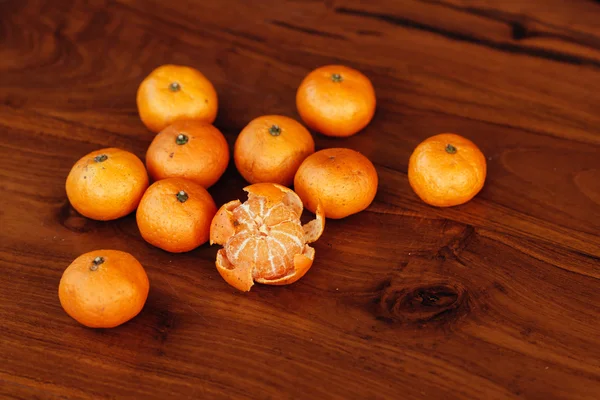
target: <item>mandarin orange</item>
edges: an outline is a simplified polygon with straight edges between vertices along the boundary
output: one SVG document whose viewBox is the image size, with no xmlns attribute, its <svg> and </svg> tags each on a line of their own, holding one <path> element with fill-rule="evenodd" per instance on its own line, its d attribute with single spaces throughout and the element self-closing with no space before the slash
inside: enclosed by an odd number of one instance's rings
<svg viewBox="0 0 600 400">
<path fill-rule="evenodd" d="M 149 281 L 143 266 L 130 254 L 125 252 L 113 250 L 97 250 L 82 255 L 75 259 L 64 272 L 59 283 L 59 300 L 64 310 L 73 318 L 83 325 L 94 328 L 111 328 L 123 324 L 137 315 L 142 309 L 146 301 L 149 290 Z"/>
<path fill-rule="evenodd" d="M 237 138 L 234 149 L 234 160 L 238 170 L 245 180 L 251 183 L 270 182 L 288 186 L 292 184 L 294 175 L 299 166 L 306 157 L 314 152 L 314 141 L 307 129 L 295 120 L 284 116 L 270 115 L 256 118 L 243 129 Z"/>
<path fill-rule="evenodd" d="M 355 134 L 367 126 L 373 117 L 376 105 L 375 91 L 371 82 L 365 75 L 354 69 L 339 65 L 328 65 L 316 69 L 307 75 L 297 90 L 296 101 L 298 111 L 302 119 L 308 127 L 328 136 L 347 137 Z"/>
<path fill-rule="evenodd" d="M 151 177 L 154 181 L 172 177 L 179 177 L 191 180 L 206 188 L 215 184 L 225 171 L 229 162 L 229 149 L 226 139 L 219 130 L 212 125 L 201 121 L 183 120 L 174 123 L 157 134 L 147 150 L 146 157 L 146 166 Z"/>
<path fill-rule="evenodd" d="M 144 192 L 148 186 L 148 176 L 141 160 L 132 153 L 116 148 L 108 148 L 91 152 L 76 162 L 69 174 L 66 181 L 66 192 L 71 205 L 81 214 L 89 218 L 97 220 L 113 220 L 124 216 L 132 212 L 137 207 Z"/>
<path fill-rule="evenodd" d="M 211 196 L 206 189 L 194 182 L 181 178 L 168 178 L 156 182 L 150 186 L 144 195 L 138 208 L 136 218 L 141 235 L 147 242 L 168 252 L 177 253 L 190 251 L 207 242 L 209 238 L 210 224 L 217 210 L 216 206 Z"/>
<path fill-rule="evenodd" d="M 482 189 L 485 181 L 487 168 L 485 157 L 478 147 L 471 141 L 461 136 L 451 133 L 444 133 L 428 138 L 418 145 L 409 159 L 408 174 L 409 183 L 417 195 L 426 203 L 434 206 L 445 207 L 459 205 L 469 201 Z"/>
<path fill-rule="evenodd" d="M 242 291 L 249 291 L 255 281 L 263 284 L 278 285 L 291 284 L 304 276 L 313 263 L 315 250 L 307 244 L 317 240 L 323 232 L 325 221 L 320 206 L 316 211 L 316 219 L 302 226 L 300 220 L 303 208 L 300 198 L 291 190 L 281 185 L 269 183 L 259 183 L 244 188 L 248 195 L 248 200 L 242 203 L 238 200 L 229 202 L 220 208 L 212 222 L 210 232 L 211 242 L 225 246 L 217 252 L 216 266 L 218 271 L 227 283 Z"/>
<path fill-rule="evenodd" d="M 297 171 L 294 181 L 294 189 L 302 200 L 306 208 L 313 212 L 317 209 L 318 203 L 322 205 L 324 213 L 327 218 L 340 219 L 359 212 L 367 208 L 373 201 L 377 191 L 378 183 L 378 176 L 375 168 L 369 159 L 357 151 L 345 148 L 329 148 L 317 152 L 306 158 Z"/>
<path fill-rule="evenodd" d="M 211 82 L 199 71 L 191 67 L 174 65 L 163 65 L 151 72 L 141 83 L 137 92 L 137 104 L 140 117 L 148 129 L 155 133 L 159 132 L 177 120 L 197 120 L 212 124 L 216 118 L 218 107 L 217 94 Z"/>
</svg>

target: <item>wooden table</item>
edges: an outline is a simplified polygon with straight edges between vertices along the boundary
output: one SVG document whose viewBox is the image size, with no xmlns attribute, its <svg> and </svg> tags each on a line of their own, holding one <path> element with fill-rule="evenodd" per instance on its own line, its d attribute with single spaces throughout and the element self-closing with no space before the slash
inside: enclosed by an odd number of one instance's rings
<svg viewBox="0 0 600 400">
<path fill-rule="evenodd" d="M 600 3 L 591 0 L 481 1 L 454 0 L 320 1 L 5 0 L 0 2 L 0 390 L 1 398 L 182 398 L 413 399 L 600 398 Z M 366 211 L 342 220 L 331 220 L 316 247 L 316 262 L 302 281 L 287 287 L 255 286 L 250 293 L 240 293 L 222 281 L 213 264 L 217 248 L 206 245 L 186 254 L 172 255 L 146 244 L 140 237 L 134 215 L 112 222 L 96 222 L 77 215 L 66 200 L 64 181 L 73 163 L 89 151 L 113 145 L 143 156 L 153 136 L 140 122 L 135 103 L 136 87 L 153 68 L 166 63 L 189 65 L 200 69 L 217 87 L 220 103 L 217 124 L 232 145 L 241 128 L 259 114 L 280 114 L 298 118 L 294 94 L 302 78 L 316 66 L 338 63 L 357 67 L 372 79 L 378 95 L 377 115 L 364 132 L 344 140 L 315 135 L 317 147 L 347 147 L 360 150 L 375 163 L 381 180 L 376 200 Z M 93 330 L 82 327 L 64 313 L 57 298 L 58 282 L 65 267 L 81 253 L 104 248 L 130 251 L 145 265 L 152 285 L 147 303 L 139 317 L 113 330 Z M 410 189 L 406 175 L 409 153 L 424 138 L 446 131 L 460 133 L 478 143 L 488 160 L 488 179 L 482 192 L 467 205 L 446 209 L 425 206 Z M 242 196 L 243 181 L 232 164 L 223 179 L 210 190 L 218 204 Z"/>
</svg>

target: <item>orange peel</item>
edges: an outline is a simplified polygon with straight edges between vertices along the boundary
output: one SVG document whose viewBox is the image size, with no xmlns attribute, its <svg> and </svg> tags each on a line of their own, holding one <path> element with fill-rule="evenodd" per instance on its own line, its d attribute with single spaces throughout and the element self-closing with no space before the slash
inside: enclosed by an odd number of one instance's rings
<svg viewBox="0 0 600 400">
<path fill-rule="evenodd" d="M 304 276 L 314 262 L 315 250 L 307 244 L 314 242 L 322 235 L 325 224 L 324 212 L 319 203 L 316 212 L 316 218 L 303 226 L 300 221 L 303 208 L 302 202 L 296 193 L 287 187 L 271 183 L 259 183 L 243 188 L 248 194 L 248 200 L 243 203 L 239 200 L 230 201 L 220 208 L 211 223 L 210 234 L 211 244 L 218 244 L 224 247 L 217 252 L 216 268 L 226 282 L 241 291 L 249 291 L 255 282 L 272 285 L 287 285 L 295 282 Z"/>
</svg>

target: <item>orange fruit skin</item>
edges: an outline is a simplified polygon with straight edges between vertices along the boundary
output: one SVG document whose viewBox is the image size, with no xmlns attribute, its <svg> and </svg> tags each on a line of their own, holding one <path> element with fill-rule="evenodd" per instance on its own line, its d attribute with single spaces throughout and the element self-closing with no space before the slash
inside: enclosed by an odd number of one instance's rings
<svg viewBox="0 0 600 400">
<path fill-rule="evenodd" d="M 211 82 L 199 71 L 190 67 L 174 65 L 163 65 L 151 72 L 141 83 L 137 92 L 137 104 L 140 118 L 149 130 L 156 133 L 164 129 L 175 121 L 188 119 L 201 121 L 212 124 L 216 118 L 218 107 L 217 94 Z M 170 88 L 173 82 L 179 85 L 175 91 Z"/>
<path fill-rule="evenodd" d="M 147 150 L 146 161 L 148 172 L 152 179 L 156 181 L 171 177 L 179 177 L 191 180 L 206 188 L 215 184 L 224 173 L 229 163 L 229 149 L 226 139 L 218 129 L 212 125 L 201 121 L 184 120 L 175 122 L 157 134 Z M 187 138 L 187 142 L 178 145 L 177 140 L 179 135 L 183 135 Z"/>
<path fill-rule="evenodd" d="M 125 252 L 113 250 L 97 250 L 82 255 L 75 259 L 64 272 L 60 281 L 58 293 L 61 305 L 67 314 L 83 325 L 93 328 L 111 328 L 123 324 L 137 315 L 142 309 L 146 301 L 149 290 L 149 281 L 143 266 L 130 254 Z M 96 270 L 90 270 L 96 257 L 103 257 L 104 262 L 98 265 Z"/>
<path fill-rule="evenodd" d="M 194 182 L 181 178 L 169 178 L 155 182 L 150 186 L 144 195 L 137 210 L 136 219 L 142 237 L 149 243 L 168 252 L 177 253 L 190 251 L 207 242 L 209 238 L 210 226 L 212 219 L 216 213 L 217 209 L 213 199 L 206 189 Z M 187 198 L 184 202 L 178 201 L 178 194 L 181 190 L 187 194 Z"/>
<path fill-rule="evenodd" d="M 292 184 L 295 172 L 306 157 L 314 152 L 315 145 L 312 136 L 306 128 L 295 120 L 284 116 L 270 115 L 259 117 L 250 122 L 240 133 L 235 143 L 234 150 L 234 159 L 236 167 L 245 180 L 251 183 L 270 182 L 288 186 Z"/>
<path fill-rule="evenodd" d="M 451 133 L 443 133 L 429 138 L 420 143 L 413 152 L 409 160 L 408 173 L 409 183 L 416 194 L 427 204 L 440 207 L 448 207 L 463 204 L 472 199 L 482 188 L 484 184 L 487 170 L 485 157 L 478 147 L 471 141 L 461 136 Z M 445 148 L 451 144 L 457 151 L 451 155 Z"/>
<path fill-rule="evenodd" d="M 65 186 L 68 199 L 73 207 L 81 214 L 92 219 L 105 221 L 120 218 L 134 211 L 138 204 L 149 183 L 145 168 L 141 160 L 132 153 L 116 148 L 108 148 L 91 152 L 76 162 L 68 175 Z M 106 156 L 106 161 L 96 161 L 95 157 Z"/>
<path fill-rule="evenodd" d="M 339 65 L 328 65 L 316 69 L 307 75 L 298 88 L 296 98 L 297 109 L 302 119 L 308 127 L 328 136 L 343 137 L 354 135 L 368 125 L 373 117 L 376 106 L 376 98 L 374 89 L 370 80 L 360 72 L 354 69 Z M 331 77 L 335 74 L 339 74 L 341 81 L 335 81 Z"/>
<path fill-rule="evenodd" d="M 359 212 L 367 208 L 373 201 L 377 191 L 378 183 L 378 176 L 375 168 L 368 158 L 356 151 L 344 148 L 329 148 L 317 152 L 310 156 L 302 163 L 295 176 L 294 183 L 294 189 L 303 201 L 305 207 L 314 213 L 320 200 L 326 218 L 339 219 Z"/>
<path fill-rule="evenodd" d="M 220 249 L 217 254 L 216 266 L 219 273 L 226 282 L 233 287 L 241 291 L 249 292 L 253 285 L 253 271 L 245 265 L 234 269 L 224 267 L 228 264 L 224 250 Z M 313 264 L 315 251 L 312 247 L 306 246 L 306 254 L 296 254 L 294 257 L 294 273 L 278 279 L 269 279 L 257 278 L 255 281 L 262 284 L 278 286 L 288 285 L 296 282 L 306 274 Z"/>
</svg>

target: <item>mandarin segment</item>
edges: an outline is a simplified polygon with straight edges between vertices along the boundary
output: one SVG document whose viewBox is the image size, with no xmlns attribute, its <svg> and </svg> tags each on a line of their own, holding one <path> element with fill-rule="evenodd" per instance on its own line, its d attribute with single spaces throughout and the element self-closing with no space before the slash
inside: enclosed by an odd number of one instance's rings
<svg viewBox="0 0 600 400">
<path fill-rule="evenodd" d="M 282 203 L 279 203 L 270 208 L 264 215 L 264 222 L 270 225 L 275 225 L 281 222 L 288 220 L 292 218 L 292 214 L 297 216 L 297 213 L 289 207 Z"/>
<path fill-rule="evenodd" d="M 258 183 L 245 187 L 244 190 L 251 195 L 257 195 L 265 198 L 268 208 L 275 204 L 282 203 L 287 206 L 289 206 L 299 217 L 302 213 L 303 209 L 303 204 L 301 199 L 293 190 L 281 185 L 273 183 Z"/>
<path fill-rule="evenodd" d="M 295 273 L 281 278 L 268 281 L 261 278 L 256 279 L 257 282 L 265 284 L 276 285 L 286 285 L 291 284 L 297 281 L 305 275 L 311 267 L 314 260 L 315 250 L 307 244 L 301 254 L 295 254 L 293 262 L 294 264 Z"/>
<path fill-rule="evenodd" d="M 300 221 L 302 210 L 302 203 L 296 194 L 288 188 L 275 184 L 255 184 L 244 189 L 248 192 L 248 200 L 243 203 L 237 201 L 229 202 L 219 210 L 211 225 L 211 242 L 223 244 L 223 249 L 219 250 L 216 263 L 218 271 L 228 283 L 241 290 L 249 291 L 253 281 L 268 284 L 272 282 L 279 284 L 291 283 L 304 275 L 312 263 L 314 252 L 307 246 L 306 231 L 311 231 L 310 239 L 315 241 L 323 230 L 324 220 L 321 212 L 317 217 L 317 222 L 309 222 L 310 228 L 303 227 Z"/>
</svg>

